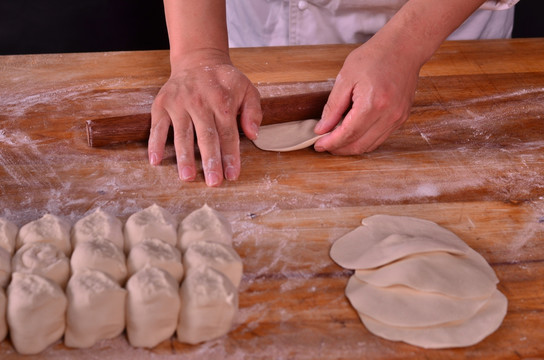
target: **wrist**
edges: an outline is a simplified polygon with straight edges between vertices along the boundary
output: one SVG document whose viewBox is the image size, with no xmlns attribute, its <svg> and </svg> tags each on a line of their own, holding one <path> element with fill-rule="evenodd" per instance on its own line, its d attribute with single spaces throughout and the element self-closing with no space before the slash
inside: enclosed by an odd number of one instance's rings
<svg viewBox="0 0 544 360">
<path fill-rule="evenodd" d="M 184 70 L 199 67 L 210 67 L 220 65 L 232 65 L 232 64 L 228 50 L 216 48 L 196 48 L 188 50 L 175 52 L 171 51 L 170 56 L 171 70 L 173 73 L 180 70 Z"/>
</svg>

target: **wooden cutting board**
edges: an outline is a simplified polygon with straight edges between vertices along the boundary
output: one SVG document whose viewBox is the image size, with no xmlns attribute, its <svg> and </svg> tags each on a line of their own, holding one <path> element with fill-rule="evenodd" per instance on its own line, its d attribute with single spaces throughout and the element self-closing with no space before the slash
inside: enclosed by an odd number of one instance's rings
<svg viewBox="0 0 544 360">
<path fill-rule="evenodd" d="M 168 52 L 145 52 L 12 56 L 0 57 L 0 214 L 21 225 L 51 211 L 73 222 L 99 205 L 124 220 L 132 213 L 156 202 L 181 218 L 206 203 L 226 214 L 235 230 L 235 247 L 244 259 L 245 272 L 240 291 L 240 313 L 231 334 L 200 346 L 188 346 L 171 339 L 150 350 L 131 348 L 122 336 L 85 350 L 68 349 L 59 342 L 35 358 L 193 359 L 286 358 L 404 359 L 531 358 L 544 356 L 544 128 L 544 39 L 445 43 L 422 70 L 410 120 L 374 152 L 360 156 L 338 157 L 306 149 L 290 153 L 259 152 L 248 139 L 241 139 L 242 169 L 240 180 L 212 190 L 204 185 L 201 174 L 193 184 L 178 181 L 172 144 L 167 145 L 165 161 L 157 168 L 147 164 L 145 142 L 98 149 L 87 147 L 84 124 L 87 119 L 147 112 L 157 91 L 169 75 Z M 332 262 L 327 253 L 333 241 L 360 224 L 361 218 L 378 213 L 414 216 L 434 221 L 456 233 L 490 262 L 500 279 L 499 288 L 509 299 L 508 313 L 500 329 L 477 345 L 461 349 L 427 350 L 378 338 L 367 331 L 343 295 L 349 273 Z M 346 56 L 355 46 L 343 46 L 237 49 L 232 51 L 233 60 L 258 86 L 266 86 L 271 95 L 284 95 L 304 82 L 333 81 Z M 22 359 L 6 340 L 0 344 L 0 359 Z"/>
</svg>

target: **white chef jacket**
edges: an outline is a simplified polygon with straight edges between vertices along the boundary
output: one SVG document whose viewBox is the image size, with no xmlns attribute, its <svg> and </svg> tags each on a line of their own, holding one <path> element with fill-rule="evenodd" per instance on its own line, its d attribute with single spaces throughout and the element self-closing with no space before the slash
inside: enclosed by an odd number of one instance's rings
<svg viewBox="0 0 544 360">
<path fill-rule="evenodd" d="M 230 47 L 243 47 L 351 43 L 361 43 L 366 41 L 382 27 L 408 0 L 226 0 L 229 43 Z M 488 0 L 454 32 L 449 36 L 449 40 L 507 38 L 511 37 L 513 25 L 514 5 L 520 0 Z"/>
</svg>

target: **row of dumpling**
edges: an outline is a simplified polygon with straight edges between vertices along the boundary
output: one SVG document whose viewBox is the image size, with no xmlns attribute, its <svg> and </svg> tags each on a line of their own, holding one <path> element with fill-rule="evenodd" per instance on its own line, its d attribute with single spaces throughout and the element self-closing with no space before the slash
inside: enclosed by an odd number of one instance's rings
<svg viewBox="0 0 544 360">
<path fill-rule="evenodd" d="M 222 336 L 230 330 L 238 307 L 238 288 L 242 275 L 242 261 L 232 246 L 232 231 L 229 222 L 218 212 L 206 205 L 190 214 L 178 224 L 176 217 L 159 206 L 154 205 L 131 215 L 124 224 L 114 216 L 99 208 L 78 221 L 72 226 L 60 217 L 48 214 L 17 229 L 15 225 L 0 218 L 0 341 L 5 338 L 9 330 L 11 342 L 20 354 L 37 354 L 63 337 L 65 346 L 79 348 L 92 347 L 98 341 L 115 337 L 125 331 L 130 345 L 138 347 L 153 347 L 176 333 L 178 341 L 194 344 Z"/>
</svg>

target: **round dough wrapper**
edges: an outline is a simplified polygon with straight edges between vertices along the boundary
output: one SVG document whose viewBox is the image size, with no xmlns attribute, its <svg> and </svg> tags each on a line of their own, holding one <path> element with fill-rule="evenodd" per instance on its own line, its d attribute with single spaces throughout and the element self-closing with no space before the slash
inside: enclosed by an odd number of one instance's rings
<svg viewBox="0 0 544 360">
<path fill-rule="evenodd" d="M 147 266 L 154 266 L 166 271 L 179 283 L 183 277 L 184 269 L 182 264 L 180 251 L 174 246 L 159 239 L 146 239 L 133 247 L 128 256 L 127 264 L 129 276 L 146 267 Z"/>
<path fill-rule="evenodd" d="M 55 282 L 61 287 L 65 287 L 70 275 L 70 267 L 69 260 L 65 254 L 54 245 L 49 243 L 28 243 L 17 250 L 12 260 L 12 271 L 16 272 L 34 274 L 45 277 Z"/>
<path fill-rule="evenodd" d="M 469 299 L 454 298 L 440 294 L 420 292 L 406 287 L 397 286 L 388 288 L 379 288 L 363 282 L 352 276 L 348 282 L 346 289 L 346 295 L 354 308 L 359 312 L 388 325 L 410 327 L 418 327 L 438 325 L 471 317 L 486 303 L 487 298 Z"/>
<path fill-rule="evenodd" d="M 241 258 L 232 247 L 219 243 L 208 241 L 199 241 L 191 244 L 186 251 L 183 258 L 184 260 L 184 264 L 187 270 L 204 266 L 208 266 L 226 275 L 236 288 L 239 286 L 243 272 L 243 264 Z"/>
<path fill-rule="evenodd" d="M 319 135 L 315 134 L 314 129 L 319 120 L 309 119 L 308 120 L 292 121 L 278 124 L 266 125 L 260 127 L 257 139 L 252 142 L 261 150 L 283 152 L 299 150 L 313 145 L 319 139 L 327 134 Z"/>
<path fill-rule="evenodd" d="M 71 235 L 71 241 L 74 248 L 80 243 L 95 239 L 106 239 L 110 241 L 123 251 L 124 245 L 123 224 L 118 218 L 100 208 L 98 208 L 93 212 L 77 221 L 72 228 Z"/>
<path fill-rule="evenodd" d="M 88 269 L 77 272 L 73 275 L 68 283 L 66 291 L 67 298 L 66 327 L 64 342 L 66 346 L 77 348 L 87 348 L 92 346 L 100 340 L 113 338 L 121 334 L 125 327 L 125 312 L 126 290 L 120 287 L 116 281 L 101 271 Z"/>
<path fill-rule="evenodd" d="M 6 338 L 8 331 L 7 321 L 6 318 L 7 300 L 4 288 L 0 288 L 0 342 L 1 342 Z"/>
<path fill-rule="evenodd" d="M 11 341 L 17 352 L 24 355 L 31 354 L 36 354 L 44 350 L 50 345 L 62 338 L 65 328 L 65 317 L 67 302 L 65 294 L 57 283 L 39 275 L 14 272 L 12 276 L 12 280 L 7 289 L 7 319 Z"/>
<path fill-rule="evenodd" d="M 359 313 L 361 319 L 368 330 L 374 334 L 383 338 L 394 341 L 402 341 L 417 346 L 429 349 L 438 349 L 470 346 L 479 342 L 499 328 L 506 314 L 507 310 L 507 299 L 497 289 L 492 295 L 484 306 L 472 317 L 462 321 L 458 321 L 431 327 L 396 327 L 387 325 Z"/>
<path fill-rule="evenodd" d="M 37 242 L 50 243 L 54 245 L 63 252 L 66 256 L 70 256 L 72 250 L 70 238 L 70 230 L 71 226 L 67 221 L 62 218 L 52 214 L 46 214 L 40 218 L 22 226 L 19 231 L 16 240 L 16 248 L 18 249 L 28 243 L 35 243 Z"/>
<path fill-rule="evenodd" d="M 124 284 L 127 277 L 127 268 L 125 254 L 114 243 L 106 239 L 98 238 L 79 243 L 74 250 L 70 260 L 72 272 L 74 273 L 86 269 L 100 270 L 112 277 L 118 284 Z"/>
<path fill-rule="evenodd" d="M 7 286 L 9 282 L 11 275 L 11 257 L 8 251 L 7 252 L 4 248 L 0 248 L 0 287 L 3 288 Z"/>
<path fill-rule="evenodd" d="M 8 220 L 0 217 L 0 248 L 4 248 L 11 256 L 14 252 L 15 246 L 15 241 L 18 230 L 18 228 L 15 224 Z"/>
<path fill-rule="evenodd" d="M 140 242 L 147 238 L 158 238 L 172 245 L 176 246 L 177 240 L 177 220 L 172 214 L 165 209 L 155 204 L 145 209 L 131 215 L 127 220 L 124 227 L 125 243 L 125 252 L 129 253 L 131 248 Z"/>
<path fill-rule="evenodd" d="M 204 240 L 222 243 L 231 246 L 233 233 L 229 221 L 219 212 L 206 205 L 194 211 L 182 220 L 178 228 L 179 240 L 178 245 L 182 252 L 185 252 L 189 245 L 194 242 Z"/>
<path fill-rule="evenodd" d="M 168 339 L 173 335 L 176 329 L 180 306 L 180 300 L 178 291 L 179 287 L 174 278 L 164 270 L 154 267 L 146 267 L 129 278 L 126 287 L 128 291 L 127 299 L 126 316 L 127 325 L 126 330 L 128 339 L 131 345 L 137 347 L 146 347 L 151 348 Z"/>
<path fill-rule="evenodd" d="M 177 337 L 180 342 L 194 344 L 214 339 L 227 334 L 231 328 L 238 310 L 238 294 L 236 288 L 225 275 L 209 267 L 202 267 L 188 271 L 180 289 L 181 307 L 177 332 Z"/>
<path fill-rule="evenodd" d="M 364 226 L 359 227 L 335 241 L 332 246 L 330 252 L 331 258 L 342 267 L 350 269 L 369 269 L 384 265 L 410 255 L 421 253 L 441 251 L 459 255 L 464 254 L 470 249 L 458 236 L 430 221 L 406 217 L 402 217 L 382 215 L 376 215 L 363 220 Z"/>
<path fill-rule="evenodd" d="M 403 285 L 419 291 L 434 292 L 461 298 L 471 298 L 488 297 L 495 291 L 498 280 L 493 270 L 481 255 L 471 249 L 464 255 L 456 255 L 440 252 L 435 252 L 413 255 L 374 270 L 356 270 L 355 275 L 358 279 L 378 287 L 387 287 L 397 285 Z"/>
</svg>

